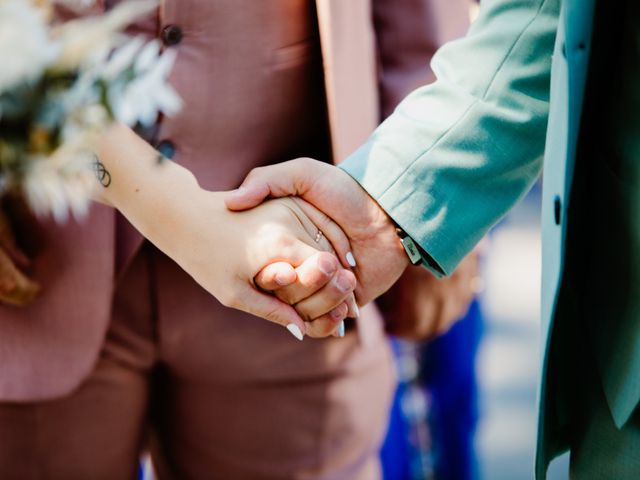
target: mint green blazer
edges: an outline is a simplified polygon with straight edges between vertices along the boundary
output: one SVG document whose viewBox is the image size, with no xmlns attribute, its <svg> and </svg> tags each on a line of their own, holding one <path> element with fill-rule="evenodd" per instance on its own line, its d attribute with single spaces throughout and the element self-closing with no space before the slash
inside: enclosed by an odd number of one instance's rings
<svg viewBox="0 0 640 480">
<path fill-rule="evenodd" d="M 435 274 L 448 274 L 497 221 L 528 191 L 544 166 L 543 196 L 542 361 L 536 470 L 536 477 L 544 479 L 550 459 L 567 449 L 550 406 L 552 401 L 547 393 L 547 365 L 564 263 L 567 205 L 570 196 L 587 73 L 595 0 L 483 0 L 480 15 L 465 38 L 446 45 L 433 58 L 432 67 L 438 78 L 434 84 L 416 90 L 403 101 L 392 116 L 377 129 L 369 140 L 341 165 L 436 262 Z M 603 387 L 616 425 L 621 426 L 626 422 L 640 398 L 640 340 L 628 344 L 624 365 L 606 364 L 602 376 Z"/>
</svg>

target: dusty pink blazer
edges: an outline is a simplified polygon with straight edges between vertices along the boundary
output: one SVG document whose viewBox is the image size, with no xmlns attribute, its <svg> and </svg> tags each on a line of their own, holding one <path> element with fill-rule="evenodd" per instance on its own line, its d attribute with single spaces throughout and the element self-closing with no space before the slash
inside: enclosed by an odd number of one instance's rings
<svg viewBox="0 0 640 480">
<path fill-rule="evenodd" d="M 63 226 L 44 221 L 37 235 L 43 248 L 34 260 L 33 275 L 45 288 L 36 302 L 27 308 L 0 307 L 0 401 L 32 401 L 61 397 L 77 387 L 92 369 L 101 347 L 110 316 L 111 300 L 118 274 L 140 245 L 141 237 L 116 229 L 117 216 L 111 209 L 96 204 L 87 220 L 81 223 L 72 222 Z M 340 161 L 364 141 L 380 120 L 380 104 L 387 114 L 389 105 L 420 81 L 394 75 L 393 62 L 424 62 L 424 73 L 428 73 L 427 62 L 436 47 L 446 39 L 461 34 L 466 27 L 465 14 L 466 0 L 408 0 L 415 8 L 404 8 L 400 18 L 394 9 L 395 0 L 316 0 L 332 151 L 334 160 Z M 182 151 L 183 164 L 192 170 L 206 188 L 231 189 L 242 180 L 247 166 L 224 165 L 220 168 L 211 168 L 203 154 L 205 147 L 196 152 Z M 188 86 L 188 95 L 205 95 L 208 84 L 190 85 L 190 77 L 198 59 L 185 47 L 179 54 L 172 81 L 177 86 Z M 201 145 L 207 141 L 207 131 L 190 128 L 178 119 L 163 122 L 161 135 L 174 139 L 179 145 Z M 196 25 L 199 16 L 209 14 L 195 9 L 179 8 L 179 0 L 166 0 L 159 10 L 161 24 Z M 415 40 L 423 49 L 408 48 L 407 39 L 397 35 L 397 21 L 415 35 L 425 35 Z M 218 32 L 199 31 L 199 42 L 219 41 Z M 263 38 L 247 39 L 256 48 L 268 48 Z M 210 60 L 212 76 L 225 75 L 215 69 L 216 58 Z M 362 322 L 363 335 L 372 323 Z M 298 53 L 292 49 L 283 54 L 295 57 Z M 391 57 L 390 68 L 379 68 Z M 203 2 L 203 9 L 210 8 L 212 2 Z M 379 99 L 379 86 L 385 94 Z"/>
</svg>

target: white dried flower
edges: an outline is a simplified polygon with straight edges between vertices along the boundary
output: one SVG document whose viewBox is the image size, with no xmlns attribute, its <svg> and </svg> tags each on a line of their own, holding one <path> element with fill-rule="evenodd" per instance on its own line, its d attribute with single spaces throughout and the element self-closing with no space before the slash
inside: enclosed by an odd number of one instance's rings
<svg viewBox="0 0 640 480">
<path fill-rule="evenodd" d="M 95 6 L 96 3 L 95 0 L 56 0 L 54 2 L 76 10 L 83 10 Z"/>
<path fill-rule="evenodd" d="M 66 22 L 54 30 L 53 36 L 60 45 L 60 54 L 54 63 L 54 69 L 61 70 L 71 70 L 94 65 L 106 56 L 117 38 L 116 34 L 138 17 L 158 7 L 158 0 L 131 0 L 120 4 L 105 15 L 88 17 Z"/>
<path fill-rule="evenodd" d="M 103 67 L 99 70 L 99 76 L 109 82 L 114 80 L 125 71 L 133 66 L 136 60 L 136 57 L 145 43 L 145 39 L 141 35 L 130 39 L 123 45 L 116 49 Z"/>
<path fill-rule="evenodd" d="M 93 164 L 94 155 L 88 147 L 92 141 L 88 138 L 77 138 L 72 142 L 67 142 L 51 156 L 34 158 L 29 160 L 29 169 L 24 178 L 21 186 L 28 203 L 33 211 L 40 216 L 52 215 L 57 222 L 62 223 L 67 222 L 69 211 L 77 219 L 83 219 L 88 212 L 93 192 L 97 185 Z"/>
<path fill-rule="evenodd" d="M 41 13 L 25 0 L 0 0 L 0 58 L 2 62 L 2 68 L 0 68 L 0 93 L 20 83 L 32 81 L 39 77 L 56 57 L 58 51 L 56 45 L 52 44 L 48 36 L 48 30 Z"/>
<path fill-rule="evenodd" d="M 122 89 L 112 89 L 110 99 L 116 119 L 130 126 L 138 122 L 147 126 L 152 124 L 156 121 L 158 113 L 161 112 L 168 116 L 172 116 L 182 108 L 182 100 L 168 82 L 168 77 L 176 58 L 176 50 L 167 50 L 159 55 L 160 45 L 157 39 L 149 42 L 137 53 L 141 45 L 140 40 L 134 39 L 122 48 L 123 52 L 116 52 L 112 60 L 116 65 L 107 64 L 105 69 L 110 76 L 119 74 L 125 67 L 124 59 L 136 60 L 133 66 L 136 77 Z"/>
<path fill-rule="evenodd" d="M 78 73 L 79 77 L 69 85 L 61 82 L 37 98 L 20 101 L 38 125 L 25 128 L 25 138 L 34 145 L 19 149 L 20 167 L 0 175 L 0 195 L 8 188 L 21 188 L 34 213 L 41 215 L 51 215 L 59 222 L 67 221 L 69 213 L 80 219 L 87 213 L 94 189 L 99 185 L 95 177 L 93 147 L 97 139 L 112 121 L 109 110 L 121 121 L 129 125 L 139 122 L 147 125 L 156 121 L 159 111 L 170 116 L 181 108 L 181 99 L 168 83 L 168 77 L 177 54 L 173 49 L 160 54 L 161 47 L 158 41 L 147 42 L 141 38 L 135 38 L 125 43 L 118 32 L 137 17 L 157 7 L 159 0 L 139 0 L 122 3 L 108 14 L 69 21 L 51 31 L 45 17 L 51 10 L 51 4 L 45 0 L 39 0 L 40 10 L 27 0 L 0 0 L 0 93 L 23 82 L 47 78 L 68 78 L 67 73 Z M 62 0 L 80 7 L 88 7 L 94 0 Z M 53 153 L 49 151 L 59 145 Z"/>
</svg>

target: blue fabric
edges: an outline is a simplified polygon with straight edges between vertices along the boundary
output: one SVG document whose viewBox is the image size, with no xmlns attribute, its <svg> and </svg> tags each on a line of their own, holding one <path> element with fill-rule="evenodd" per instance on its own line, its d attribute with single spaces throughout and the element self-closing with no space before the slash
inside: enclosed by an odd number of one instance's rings
<svg viewBox="0 0 640 480">
<path fill-rule="evenodd" d="M 408 424 L 401 407 L 401 400 L 406 388 L 405 384 L 400 383 L 397 387 L 389 418 L 388 430 L 380 454 L 384 480 L 411 480 L 410 450 L 409 439 L 410 434 Z"/>
<path fill-rule="evenodd" d="M 477 461 L 474 446 L 474 438 L 478 417 L 478 387 L 475 364 L 476 356 L 483 329 L 483 322 L 478 302 L 474 301 L 465 317 L 455 324 L 449 332 L 426 345 L 423 352 L 421 369 L 423 373 L 424 385 L 428 389 L 431 399 L 429 419 L 431 430 L 435 476 L 439 480 L 472 480 L 478 478 Z"/>
<path fill-rule="evenodd" d="M 474 437 L 478 416 L 478 389 L 475 366 L 476 355 L 483 330 L 483 322 L 478 302 L 474 300 L 467 314 L 444 335 L 425 345 L 420 352 L 420 363 L 421 375 L 418 380 L 430 401 L 430 412 L 428 421 L 430 430 L 434 473 L 437 480 L 473 480 L 478 478 L 477 462 L 474 447 Z M 411 473 L 414 457 L 425 452 L 417 452 L 411 442 L 411 424 L 402 408 L 402 399 L 411 384 L 401 382 L 397 388 L 390 415 L 388 430 L 381 452 L 381 458 L 384 480 L 411 480 L 417 477 Z"/>
</svg>

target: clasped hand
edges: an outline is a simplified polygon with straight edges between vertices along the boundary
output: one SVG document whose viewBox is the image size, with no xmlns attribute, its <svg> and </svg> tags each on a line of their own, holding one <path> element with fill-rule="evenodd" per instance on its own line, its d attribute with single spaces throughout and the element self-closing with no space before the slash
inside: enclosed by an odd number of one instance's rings
<svg viewBox="0 0 640 480">
<path fill-rule="evenodd" d="M 266 199 L 291 196 L 299 197 L 294 200 L 301 211 L 322 230 L 324 225 L 331 225 L 329 238 L 341 259 L 345 258 L 345 252 L 353 252 L 358 263 L 352 270 L 357 281 L 355 291 L 357 303 L 363 305 L 385 292 L 397 280 L 408 265 L 408 261 L 392 221 L 382 209 L 355 180 L 339 168 L 310 159 L 298 159 L 276 165 L 254 169 L 246 178 L 241 188 L 224 197 L 226 205 L 230 210 L 249 212 Z M 320 288 L 312 297 L 320 305 L 327 296 L 326 292 Z M 292 300 L 282 291 L 274 289 L 277 296 L 285 300 Z"/>
</svg>

